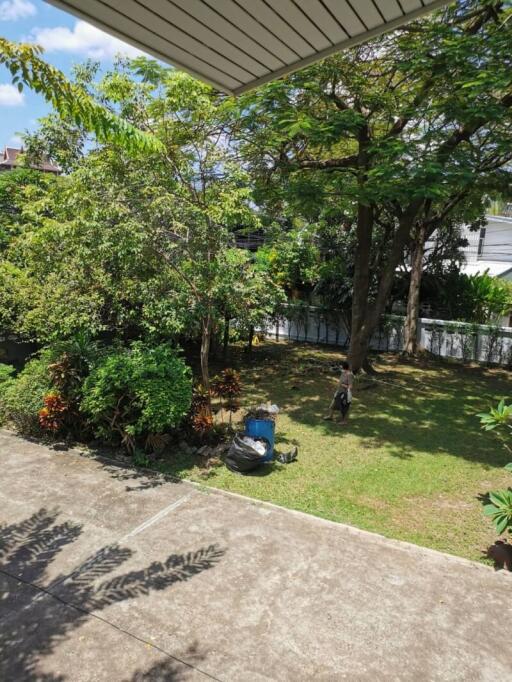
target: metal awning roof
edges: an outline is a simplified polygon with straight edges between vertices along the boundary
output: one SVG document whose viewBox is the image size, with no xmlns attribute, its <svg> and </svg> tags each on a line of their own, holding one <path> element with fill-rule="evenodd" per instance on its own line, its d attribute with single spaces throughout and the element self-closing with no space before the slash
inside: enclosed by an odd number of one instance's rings
<svg viewBox="0 0 512 682">
<path fill-rule="evenodd" d="M 331 54 L 392 29 L 437 7 L 447 4 L 447 0 L 46 0 L 52 4 L 77 16 L 143 51 L 190 73 L 228 93 L 238 94 L 303 67 Z"/>
</svg>

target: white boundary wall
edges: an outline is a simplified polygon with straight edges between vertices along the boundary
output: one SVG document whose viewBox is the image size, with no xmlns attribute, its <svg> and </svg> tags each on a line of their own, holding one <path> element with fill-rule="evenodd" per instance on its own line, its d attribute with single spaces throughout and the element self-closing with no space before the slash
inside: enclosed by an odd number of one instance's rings
<svg viewBox="0 0 512 682">
<path fill-rule="evenodd" d="M 420 347 L 439 357 L 449 357 L 468 362 L 477 362 L 512 367 L 512 327 L 502 327 L 491 325 L 477 325 L 460 322 L 420 318 L 418 325 L 418 340 Z M 347 329 L 340 317 L 334 312 L 314 306 L 299 305 L 286 307 L 279 319 L 269 320 L 264 331 L 267 336 L 277 339 L 333 345 L 347 347 L 349 342 Z M 396 315 L 384 316 L 380 328 L 372 338 L 371 349 L 387 352 L 399 352 L 403 350 L 404 332 L 404 317 Z"/>
</svg>

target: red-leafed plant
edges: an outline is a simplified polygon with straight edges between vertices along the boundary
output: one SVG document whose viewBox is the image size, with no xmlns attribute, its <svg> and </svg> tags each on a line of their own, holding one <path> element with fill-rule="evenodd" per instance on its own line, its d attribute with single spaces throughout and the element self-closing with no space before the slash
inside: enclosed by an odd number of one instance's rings
<svg viewBox="0 0 512 682">
<path fill-rule="evenodd" d="M 212 384 L 214 394 L 221 399 L 221 407 L 229 412 L 230 416 L 230 425 L 231 423 L 232 413 L 237 411 L 240 406 L 238 399 L 242 389 L 242 386 L 239 372 L 231 368 L 227 368 L 222 371 L 220 375 L 215 378 Z"/>
<path fill-rule="evenodd" d="M 191 424 L 193 429 L 196 433 L 202 437 L 204 437 L 210 433 L 213 427 L 213 419 L 212 415 L 205 410 L 199 412 L 192 415 L 191 420 Z"/>
<path fill-rule="evenodd" d="M 40 410 L 38 415 L 39 423 L 42 429 L 56 433 L 62 429 L 69 411 L 69 406 L 62 398 L 58 392 L 52 392 L 45 395 L 43 399 L 44 407 Z"/>
<path fill-rule="evenodd" d="M 212 415 L 210 409 L 210 402 L 207 390 L 201 384 L 197 384 L 194 388 L 191 408 L 189 418 L 189 423 L 192 430 L 202 439 L 208 436 L 212 430 L 214 424 Z"/>
</svg>

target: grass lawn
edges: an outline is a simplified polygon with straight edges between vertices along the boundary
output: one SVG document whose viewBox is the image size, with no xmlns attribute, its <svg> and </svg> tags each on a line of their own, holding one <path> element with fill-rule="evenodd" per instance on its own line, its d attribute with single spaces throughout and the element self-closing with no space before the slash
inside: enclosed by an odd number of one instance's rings
<svg viewBox="0 0 512 682">
<path fill-rule="evenodd" d="M 510 486 L 510 474 L 502 469 L 509 459 L 493 434 L 481 432 L 476 414 L 511 393 L 510 374 L 504 370 L 441 364 L 431 361 L 405 362 L 391 356 L 381 356 L 376 363 L 378 382 L 368 388 L 356 384 L 350 424 L 343 429 L 339 424 L 321 421 L 336 385 L 337 373 L 329 367 L 345 357 L 337 349 L 269 342 L 256 348 L 249 363 L 239 354 L 232 363 L 240 366 L 244 385 L 243 406 L 269 400 L 278 404 L 282 410 L 276 425 L 278 448 L 285 449 L 291 443 L 299 446 L 298 462 L 288 465 L 271 464 L 250 477 L 233 474 L 223 467 L 212 470 L 206 479 L 192 462 L 181 456 L 167 460 L 163 470 L 217 487 L 422 545 L 473 559 L 482 559 L 481 551 L 496 539 L 495 531 L 482 513 L 478 496 L 492 489 Z"/>
</svg>

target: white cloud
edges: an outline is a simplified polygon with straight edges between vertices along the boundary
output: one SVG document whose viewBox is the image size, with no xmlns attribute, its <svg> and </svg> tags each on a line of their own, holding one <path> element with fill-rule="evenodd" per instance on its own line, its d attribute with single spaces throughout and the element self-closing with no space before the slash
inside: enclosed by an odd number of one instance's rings
<svg viewBox="0 0 512 682">
<path fill-rule="evenodd" d="M 44 47 L 46 51 L 51 52 L 59 51 L 85 55 L 94 59 L 111 59 L 117 54 L 132 57 L 140 55 L 140 51 L 131 46 L 83 21 L 78 20 L 72 29 L 62 26 L 51 28 L 37 28 L 33 30 L 30 36 L 31 41 Z"/>
<path fill-rule="evenodd" d="M 8 141 L 8 145 L 17 147 L 21 147 L 23 145 L 23 141 L 22 138 L 17 135 L 13 135 Z"/>
<path fill-rule="evenodd" d="M 4 0 L 0 2 L 0 21 L 16 21 L 16 20 L 33 16 L 37 13 L 36 6 L 28 0 Z"/>
<path fill-rule="evenodd" d="M 24 104 L 25 100 L 24 94 L 19 92 L 16 86 L 10 84 L 0 84 L 0 106 L 20 106 Z"/>
</svg>

